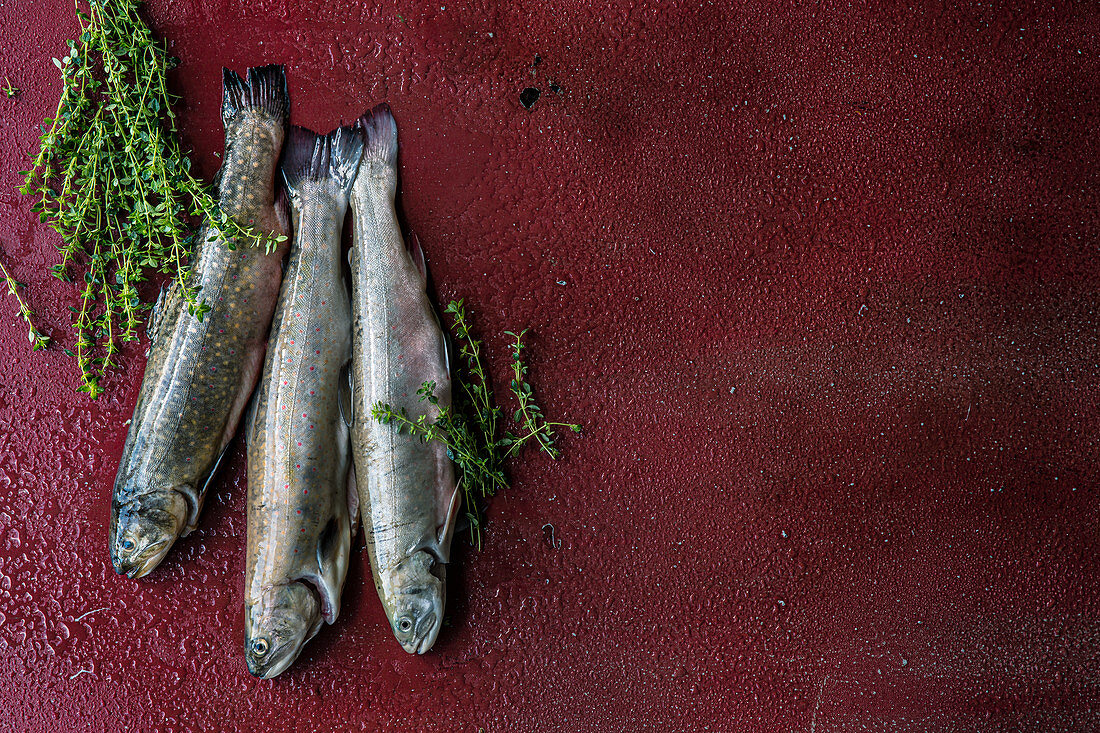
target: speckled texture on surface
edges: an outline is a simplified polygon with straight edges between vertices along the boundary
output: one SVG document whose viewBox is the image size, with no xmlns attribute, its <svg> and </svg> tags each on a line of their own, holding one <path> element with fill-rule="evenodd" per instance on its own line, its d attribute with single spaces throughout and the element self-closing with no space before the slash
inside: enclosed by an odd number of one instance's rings
<svg viewBox="0 0 1100 733">
<path fill-rule="evenodd" d="M 144 344 L 133 346 L 97 404 L 73 392 L 74 364 L 57 349 L 32 356 L 11 299 L 0 300 L 0 714 L 0 729 L 21 731 L 222 730 L 753 731 L 1077 731 L 1100 728 L 1100 624 L 1097 579 L 1100 221 L 1098 9 L 1084 2 L 1054 10 L 995 3 L 968 11 L 819 3 L 795 12 L 766 3 L 433 3 L 152 1 L 150 15 L 184 63 L 173 79 L 187 101 L 181 122 L 201 173 L 213 176 L 221 143 L 220 68 L 286 62 L 295 123 L 326 130 L 387 99 L 401 124 L 402 210 L 422 241 L 440 298 L 464 296 L 475 306 L 499 380 L 508 366 L 503 329 L 532 325 L 532 376 L 549 412 L 585 423 L 586 436 L 565 438 L 562 462 L 533 459 L 516 468 L 514 489 L 493 502 L 484 552 L 460 551 L 450 575 L 450 622 L 430 655 L 410 657 L 391 638 L 361 551 L 353 561 L 341 619 L 310 644 L 292 671 L 272 683 L 251 679 L 242 660 L 244 450 L 237 443 L 199 524 L 145 583 L 114 575 L 105 548 L 110 488 L 142 373 Z M 51 62 L 75 30 L 70 2 L 0 1 L 0 73 L 24 91 L 0 104 L 0 248 L 49 332 L 65 346 L 72 286 L 48 279 L 54 240 L 14 190 L 41 118 L 54 110 L 59 84 Z M 519 102 L 525 87 L 543 92 L 528 112 Z"/>
</svg>

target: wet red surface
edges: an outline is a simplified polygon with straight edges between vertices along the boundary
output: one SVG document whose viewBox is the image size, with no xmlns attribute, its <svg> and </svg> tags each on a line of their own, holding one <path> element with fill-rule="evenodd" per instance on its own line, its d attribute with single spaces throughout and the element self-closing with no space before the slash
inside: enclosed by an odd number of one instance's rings
<svg viewBox="0 0 1100 733">
<path fill-rule="evenodd" d="M 391 638 L 362 552 L 352 567 L 343 617 L 320 634 L 289 673 L 271 683 L 251 679 L 242 660 L 243 452 L 237 445 L 196 530 L 146 582 L 114 575 L 105 548 L 110 488 L 144 364 L 137 345 L 95 405 L 73 392 L 74 364 L 57 349 L 32 356 L 10 298 L 0 308 L 0 729 L 21 731 L 350 730 L 1077 731 L 1100 728 L 1097 567 L 1100 227 L 1098 10 L 878 10 L 828 4 L 793 13 L 765 4 L 564 4 L 368 4 L 287 0 L 155 2 L 150 16 L 182 59 L 183 129 L 207 178 L 218 167 L 220 65 L 288 64 L 294 122 L 325 130 L 386 99 L 400 121 L 404 213 L 424 244 L 441 299 L 463 296 L 474 306 L 500 379 L 508 366 L 503 329 L 532 325 L 532 374 L 549 412 L 585 423 L 586 436 L 565 438 L 562 462 L 532 459 L 514 470 L 515 487 L 492 504 L 484 551 L 463 550 L 451 575 L 451 623 L 430 655 L 411 658 Z M 40 121 L 57 104 L 57 73 L 50 61 L 75 32 L 70 2 L 0 3 L 0 73 L 24 91 L 0 102 L 0 246 L 49 333 L 66 346 L 72 287 L 46 277 L 55 242 L 13 190 Z M 527 86 L 543 92 L 529 112 L 519 102 Z"/>
</svg>

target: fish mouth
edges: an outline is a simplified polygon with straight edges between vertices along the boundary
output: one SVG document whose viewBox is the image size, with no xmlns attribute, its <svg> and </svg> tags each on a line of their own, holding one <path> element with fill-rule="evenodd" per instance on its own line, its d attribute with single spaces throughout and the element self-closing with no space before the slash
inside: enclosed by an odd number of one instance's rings
<svg viewBox="0 0 1100 733">
<path fill-rule="evenodd" d="M 165 539 L 151 545 L 142 553 L 141 557 L 129 559 L 113 558 L 116 572 L 132 579 L 138 579 L 147 575 L 160 564 L 166 555 L 171 544 L 171 539 Z"/>
<path fill-rule="evenodd" d="M 438 621 L 438 615 L 433 613 L 420 623 L 421 633 L 408 641 L 401 643 L 402 648 L 408 653 L 413 654 L 422 655 L 431 649 L 437 639 L 441 625 Z"/>
<path fill-rule="evenodd" d="M 438 634 L 436 632 L 422 638 L 408 642 L 402 644 L 403 649 L 410 654 L 422 655 L 429 651 L 434 644 Z"/>
<path fill-rule="evenodd" d="M 279 675 L 289 668 L 299 655 L 301 651 L 301 645 L 295 650 L 282 650 L 276 660 L 258 660 L 251 654 L 246 654 L 246 664 L 250 674 L 260 679 L 269 680 Z"/>
<path fill-rule="evenodd" d="M 249 659 L 248 666 L 249 673 L 255 677 L 265 680 L 270 680 L 282 673 L 285 669 L 289 667 L 292 660 L 287 658 L 274 665 L 266 666 L 260 663 L 255 663 Z"/>
<path fill-rule="evenodd" d="M 273 667 L 265 671 L 257 673 L 258 672 L 252 672 L 252 674 L 260 679 L 267 680 L 272 679 L 282 673 L 290 665 L 288 664 L 277 667 Z"/>
</svg>

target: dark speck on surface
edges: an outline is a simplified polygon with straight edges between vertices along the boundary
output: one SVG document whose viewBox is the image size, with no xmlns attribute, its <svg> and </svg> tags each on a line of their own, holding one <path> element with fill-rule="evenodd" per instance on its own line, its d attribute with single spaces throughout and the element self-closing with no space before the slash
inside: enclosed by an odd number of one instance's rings
<svg viewBox="0 0 1100 733">
<path fill-rule="evenodd" d="M 520 101 L 524 108 L 530 110 L 537 101 L 541 95 L 541 93 L 539 89 L 532 87 L 527 87 L 520 94 Z"/>
</svg>

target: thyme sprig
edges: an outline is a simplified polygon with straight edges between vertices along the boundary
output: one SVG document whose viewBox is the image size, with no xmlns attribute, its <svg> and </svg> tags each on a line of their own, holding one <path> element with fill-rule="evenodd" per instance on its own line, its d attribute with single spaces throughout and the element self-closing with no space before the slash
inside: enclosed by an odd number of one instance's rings
<svg viewBox="0 0 1100 733">
<path fill-rule="evenodd" d="M 521 358 L 522 351 L 526 346 L 522 339 L 529 329 L 525 329 L 517 334 L 508 330 L 504 333 L 513 337 L 512 347 L 513 375 L 509 389 L 520 405 L 513 415 L 513 420 L 527 432 L 519 437 L 507 433 L 504 439 L 510 447 L 504 458 L 509 458 L 524 444 L 530 440 L 535 440 L 541 450 L 554 459 L 560 458 L 560 451 L 555 444 L 555 434 L 553 428 L 558 427 L 580 432 L 580 427 L 573 424 L 547 421 L 543 415 L 540 406 L 535 402 L 533 388 L 526 378 L 528 368 Z"/>
<path fill-rule="evenodd" d="M 80 297 L 73 324 L 77 332 L 75 354 L 81 374 L 81 389 L 94 399 L 102 390 L 99 381 L 114 363 L 122 342 L 135 341 L 144 305 L 136 288 L 150 270 L 165 273 L 177 281 L 190 313 L 200 319 L 210 308 L 199 299 L 198 288 L 188 284 L 188 259 L 193 245 L 189 217 L 204 218 L 226 241 L 255 244 L 260 238 L 220 210 L 209 188 L 192 174 L 190 162 L 180 147 L 173 104 L 179 99 L 168 91 L 166 73 L 177 64 L 138 13 L 139 0 L 91 0 L 85 13 L 79 0 L 75 10 L 82 30 L 76 40 L 68 40 L 69 54 L 53 61 L 62 74 L 62 91 L 56 115 L 43 121 L 39 150 L 20 190 L 37 198 L 33 210 L 60 235 L 59 260 L 50 270 L 60 280 L 76 279 Z"/>
<path fill-rule="evenodd" d="M 18 292 L 18 288 L 26 288 L 24 284 L 15 280 L 9 273 L 1 260 L 0 263 L 0 274 L 3 278 L 8 294 L 16 299 L 20 315 L 28 327 L 28 338 L 34 351 L 46 348 L 51 338 L 43 334 L 36 328 L 32 320 L 33 312 Z"/>
<path fill-rule="evenodd" d="M 482 342 L 471 334 L 471 319 L 462 300 L 450 302 L 444 311 L 452 317 L 451 330 L 459 346 L 460 364 L 452 369 L 453 399 L 451 406 L 439 406 L 435 382 L 424 382 L 417 393 L 419 400 L 437 406 L 439 415 L 431 422 L 424 414 L 412 419 L 405 408 L 398 410 L 385 402 L 372 406 L 372 417 L 385 424 L 392 424 L 424 441 L 438 440 L 447 446 L 449 454 L 460 469 L 465 511 L 469 523 L 470 539 L 480 550 L 485 500 L 509 485 L 504 464 L 531 441 L 554 460 L 562 455 L 556 445 L 555 427 L 580 432 L 582 427 L 575 424 L 547 421 L 535 400 L 534 391 L 526 377 L 528 369 L 522 358 L 526 329 L 518 333 L 504 332 L 513 338 L 511 348 L 513 376 L 508 389 L 519 405 L 511 417 L 519 431 L 502 430 L 502 409 L 495 404 L 492 385 L 483 361 Z"/>
</svg>

